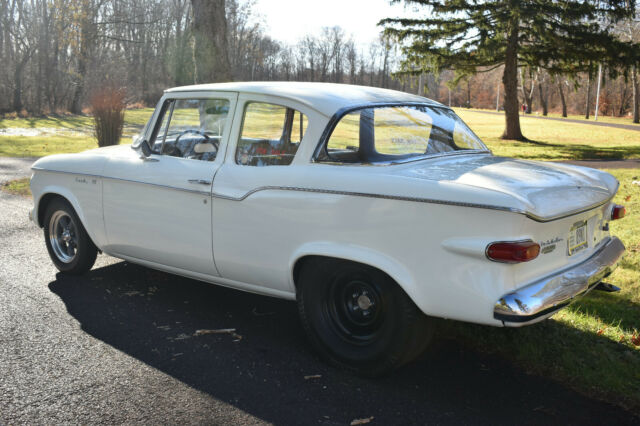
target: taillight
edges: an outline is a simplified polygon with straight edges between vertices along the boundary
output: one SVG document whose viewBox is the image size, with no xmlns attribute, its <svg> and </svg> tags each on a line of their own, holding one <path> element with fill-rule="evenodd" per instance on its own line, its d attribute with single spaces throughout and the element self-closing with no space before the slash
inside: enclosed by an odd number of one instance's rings
<svg viewBox="0 0 640 426">
<path fill-rule="evenodd" d="M 611 220 L 615 220 L 620 219 L 624 217 L 626 213 L 626 210 L 624 206 L 615 204 L 612 208 L 611 213 Z"/>
<path fill-rule="evenodd" d="M 514 263 L 526 262 L 534 259 L 539 255 L 540 247 L 538 243 L 528 240 L 529 241 L 507 242 L 495 242 L 488 245 L 486 251 L 486 256 L 491 260 L 499 262 Z"/>
</svg>

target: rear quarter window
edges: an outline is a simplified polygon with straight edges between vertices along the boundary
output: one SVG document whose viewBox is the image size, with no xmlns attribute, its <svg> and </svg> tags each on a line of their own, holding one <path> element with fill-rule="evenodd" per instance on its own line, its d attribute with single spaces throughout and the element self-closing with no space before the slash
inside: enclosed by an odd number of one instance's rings
<svg viewBox="0 0 640 426">
<path fill-rule="evenodd" d="M 348 113 L 341 118 L 331 133 L 322 153 L 320 161 L 351 163 L 366 163 L 389 162 L 466 150 L 473 151 L 479 150 L 486 151 L 486 147 L 481 141 L 454 112 L 448 109 L 416 105 L 374 107 L 361 109 Z"/>
</svg>

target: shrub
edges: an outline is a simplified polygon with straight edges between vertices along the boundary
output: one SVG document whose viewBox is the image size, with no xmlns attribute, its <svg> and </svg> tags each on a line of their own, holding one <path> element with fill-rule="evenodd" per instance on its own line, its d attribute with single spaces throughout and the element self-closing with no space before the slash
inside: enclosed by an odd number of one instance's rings
<svg viewBox="0 0 640 426">
<path fill-rule="evenodd" d="M 95 92 L 90 99 L 91 109 L 93 116 L 95 128 L 95 135 L 99 147 L 114 145 L 118 144 L 122 135 L 124 120 L 125 105 L 125 90 L 111 87 L 106 87 Z"/>
</svg>

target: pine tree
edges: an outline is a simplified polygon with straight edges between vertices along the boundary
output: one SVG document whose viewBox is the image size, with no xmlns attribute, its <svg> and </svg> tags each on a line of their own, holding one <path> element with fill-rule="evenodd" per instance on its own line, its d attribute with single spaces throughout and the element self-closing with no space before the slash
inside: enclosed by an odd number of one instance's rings
<svg viewBox="0 0 640 426">
<path fill-rule="evenodd" d="M 504 65 L 503 77 L 506 126 L 502 138 L 507 139 L 525 140 L 520 127 L 518 93 L 518 66 L 546 69 L 552 75 L 564 74 L 570 76 L 589 69 L 590 63 L 605 63 L 611 71 L 635 62 L 639 45 L 621 42 L 612 31 L 615 22 L 632 15 L 635 8 L 635 0 L 405 0 L 408 5 L 423 6 L 424 17 L 414 19 L 388 18 L 381 21 L 386 33 L 405 43 L 405 65 L 435 71 L 445 69 L 455 69 L 458 78 Z M 402 0 L 391 0 L 396 3 Z"/>
</svg>

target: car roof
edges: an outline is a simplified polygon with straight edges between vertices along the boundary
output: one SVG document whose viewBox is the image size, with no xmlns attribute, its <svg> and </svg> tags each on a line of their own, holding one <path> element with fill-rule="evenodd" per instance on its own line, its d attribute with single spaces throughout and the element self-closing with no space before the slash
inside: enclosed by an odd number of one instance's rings
<svg viewBox="0 0 640 426">
<path fill-rule="evenodd" d="M 442 104 L 421 96 L 399 91 L 365 86 L 331 83 L 303 82 L 236 82 L 194 85 L 171 88 L 164 92 L 169 93 L 195 91 L 225 91 L 284 97 L 296 101 L 316 110 L 330 117 L 340 109 L 377 103 L 422 103 L 433 105 L 442 106 Z"/>
</svg>

